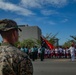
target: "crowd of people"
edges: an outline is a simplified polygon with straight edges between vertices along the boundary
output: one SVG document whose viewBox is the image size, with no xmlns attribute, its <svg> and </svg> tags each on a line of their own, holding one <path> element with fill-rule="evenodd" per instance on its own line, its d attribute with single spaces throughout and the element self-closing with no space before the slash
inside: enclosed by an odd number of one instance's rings
<svg viewBox="0 0 76 75">
<path fill-rule="evenodd" d="M 2 19 L 4 20 L 0 20 L 0 33 L 2 37 L 3 42 L 1 43 L 0 50 L 0 75 L 33 75 L 33 65 L 31 59 L 34 61 L 39 58 L 40 58 L 41 62 L 42 61 L 46 58 L 71 58 L 71 61 L 74 61 L 75 60 L 76 52 L 76 47 L 73 45 L 71 45 L 71 47 L 64 48 L 60 46 L 61 47 L 57 47 L 55 48 L 50 50 L 49 48 L 45 48 L 42 44 L 42 46 L 38 48 L 37 46 L 33 46 L 32 48 L 28 48 L 27 46 L 20 47 L 22 46 L 18 46 L 18 48 L 15 47 L 15 43 L 18 41 L 19 31 L 22 31 L 18 26 L 16 22 L 12 20 L 8 19 Z"/>
<path fill-rule="evenodd" d="M 69 47 L 65 47 L 67 48 L 61 47 L 63 46 L 55 47 L 55 48 L 50 50 L 49 48 L 41 47 L 38 48 L 37 46 L 34 46 L 31 48 L 26 47 L 28 46 L 24 47 L 25 46 L 21 47 L 18 47 L 20 50 L 27 53 L 34 62 L 36 60 L 34 59 L 39 59 L 40 58 L 42 62 L 44 60 L 42 59 L 53 58 L 71 58 L 72 60 L 73 61 L 76 55 L 76 48 L 72 45 Z M 73 59 L 72 57 L 73 55 Z"/>
</svg>

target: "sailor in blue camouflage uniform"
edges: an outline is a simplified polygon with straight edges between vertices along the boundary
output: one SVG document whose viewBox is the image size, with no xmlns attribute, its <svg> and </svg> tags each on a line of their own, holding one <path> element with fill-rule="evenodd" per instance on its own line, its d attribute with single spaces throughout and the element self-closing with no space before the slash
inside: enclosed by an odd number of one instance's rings
<svg viewBox="0 0 76 75">
<path fill-rule="evenodd" d="M 19 29 L 17 24 L 15 21 L 8 19 L 3 19 L 5 20 L 0 20 L 0 33 L 3 39 L 3 41 L 0 47 L 0 75 L 33 75 L 33 66 L 31 61 L 27 54 L 21 51 L 17 48 L 14 46 L 14 43 L 18 41 L 18 30 L 19 30 L 21 31 L 20 27 Z"/>
</svg>

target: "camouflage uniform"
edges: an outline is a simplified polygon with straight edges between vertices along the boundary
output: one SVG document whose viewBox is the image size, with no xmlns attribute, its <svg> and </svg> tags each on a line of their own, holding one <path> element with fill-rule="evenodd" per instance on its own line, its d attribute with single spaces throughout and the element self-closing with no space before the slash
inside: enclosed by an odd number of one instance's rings
<svg viewBox="0 0 76 75">
<path fill-rule="evenodd" d="M 6 43 L 2 43 L 1 47 L 0 48 L 0 75 L 33 75 L 33 67 L 31 61 L 27 55 L 27 54 L 24 53 L 19 50 L 15 47 L 10 44 Z"/>
<path fill-rule="evenodd" d="M 0 47 L 0 75 L 33 75 L 33 67 L 32 63 L 30 59 L 27 55 L 27 54 L 22 52 L 17 48 L 11 44 L 10 45 L 10 41 L 9 43 L 2 43 Z M 3 32 L 9 31 L 10 32 L 9 30 L 13 29 L 17 29 L 21 31 L 20 27 L 19 29 L 17 23 L 15 21 L 7 19 L 3 19 L 5 20 L 0 20 L 0 34 Z"/>
</svg>

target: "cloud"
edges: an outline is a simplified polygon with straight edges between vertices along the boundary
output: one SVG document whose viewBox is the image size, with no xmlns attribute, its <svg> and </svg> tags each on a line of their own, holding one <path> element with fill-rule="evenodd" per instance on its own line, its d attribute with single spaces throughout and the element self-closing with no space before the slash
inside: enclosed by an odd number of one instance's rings
<svg viewBox="0 0 76 75">
<path fill-rule="evenodd" d="M 55 14 L 57 14 L 59 13 L 54 10 L 42 10 L 41 12 L 42 14 L 47 16 Z"/>
<path fill-rule="evenodd" d="M 64 7 L 66 4 L 67 6 L 68 0 L 21 0 L 21 5 L 23 5 L 25 7 L 31 7 L 38 8 L 39 6 L 39 8 L 44 6 L 45 5 L 49 6 L 48 5 L 55 7 Z"/>
<path fill-rule="evenodd" d="M 0 9 L 8 11 L 14 12 L 20 15 L 29 16 L 29 15 L 33 15 L 35 14 L 31 11 L 27 9 L 25 9 L 17 5 L 10 3 L 8 3 L 3 0 L 1 0 L 0 3 Z"/>
<path fill-rule="evenodd" d="M 51 19 L 48 18 L 50 17 L 39 17 L 38 19 L 38 17 L 35 19 L 41 23 L 41 25 L 57 25 L 57 22 Z"/>
<path fill-rule="evenodd" d="M 47 3 L 53 6 L 58 7 L 64 7 L 66 4 L 67 6 L 68 0 L 46 0 Z"/>
<path fill-rule="evenodd" d="M 43 23 L 43 25 L 55 25 L 58 24 L 54 21 L 46 19 L 48 18 L 44 18 L 41 20 Z"/>
<path fill-rule="evenodd" d="M 56 23 L 52 21 L 47 22 L 51 25 L 55 25 Z"/>
<path fill-rule="evenodd" d="M 65 19 L 60 22 L 65 23 L 68 21 L 68 20 L 69 19 Z"/>
<path fill-rule="evenodd" d="M 41 7 L 41 6 L 38 0 L 21 0 L 20 6 L 21 5 L 25 7 Z"/>
</svg>

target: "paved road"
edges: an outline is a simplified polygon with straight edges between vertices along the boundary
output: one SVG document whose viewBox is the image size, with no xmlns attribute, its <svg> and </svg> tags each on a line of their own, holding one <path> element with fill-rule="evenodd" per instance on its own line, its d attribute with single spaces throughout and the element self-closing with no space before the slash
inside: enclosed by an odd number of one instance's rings
<svg viewBox="0 0 76 75">
<path fill-rule="evenodd" d="M 44 61 L 40 61 L 39 59 L 33 62 L 34 71 L 34 75 L 76 75 L 76 60 L 75 62 L 71 62 L 70 59 L 45 59 Z"/>
</svg>

